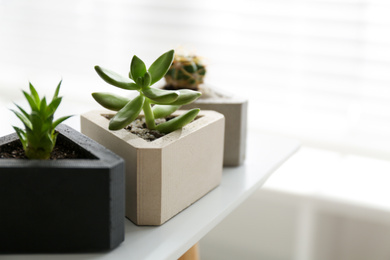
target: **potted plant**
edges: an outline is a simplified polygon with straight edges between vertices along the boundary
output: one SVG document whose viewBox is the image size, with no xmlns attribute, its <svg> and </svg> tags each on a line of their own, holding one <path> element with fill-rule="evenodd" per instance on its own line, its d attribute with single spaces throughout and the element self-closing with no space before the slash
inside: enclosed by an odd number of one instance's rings
<svg viewBox="0 0 390 260">
<path fill-rule="evenodd" d="M 20 111 L 12 110 L 23 123 L 24 129 L 14 127 L 16 133 L 5 136 L 0 138 L 0 253 L 16 253 L 39 252 L 43 253 L 74 252 L 85 252 L 107 250 L 118 246 L 124 239 L 124 161 L 119 157 L 96 142 L 67 126 L 60 124 L 70 116 L 63 117 L 53 121 L 54 115 L 63 98 L 58 96 L 61 82 L 59 82 L 52 100 L 48 102 L 46 97 L 40 98 L 35 88 L 30 83 L 30 93 L 23 92 L 31 109 L 30 113 L 16 105 Z"/>
<path fill-rule="evenodd" d="M 203 85 L 205 74 L 206 76 L 206 67 L 201 58 L 195 55 L 176 54 L 172 64 L 165 76 L 166 84 L 161 88 L 171 90 L 190 89 L 202 92 L 202 96 L 194 102 L 183 106 L 183 109 L 190 109 L 197 107 L 203 110 L 205 109 L 218 111 L 225 116 L 225 130 L 224 153 L 224 166 L 237 166 L 242 164 L 245 159 L 246 144 L 247 124 L 247 108 L 248 104 L 247 100 L 227 92 L 208 85 Z"/>
<path fill-rule="evenodd" d="M 128 90 L 134 90 L 138 92 L 136 97 L 131 99 L 108 93 L 92 93 L 93 98 L 104 107 L 110 110 L 117 111 L 114 115 L 111 111 L 92 111 L 81 115 L 81 131 L 124 158 L 126 162 L 126 216 L 137 225 L 160 225 L 193 203 L 219 184 L 221 179 L 224 126 L 224 116 L 214 111 L 201 111 L 194 109 L 187 111 L 176 110 L 183 105 L 190 103 L 200 96 L 199 92 L 188 90 L 171 91 L 150 87 L 163 77 L 172 63 L 174 50 L 163 53 L 147 70 L 143 61 L 136 56 L 131 59 L 129 78 L 121 76 L 114 72 L 96 65 L 95 70 L 102 79 L 111 85 Z M 146 131 L 146 137 L 140 137 Z"/>
</svg>

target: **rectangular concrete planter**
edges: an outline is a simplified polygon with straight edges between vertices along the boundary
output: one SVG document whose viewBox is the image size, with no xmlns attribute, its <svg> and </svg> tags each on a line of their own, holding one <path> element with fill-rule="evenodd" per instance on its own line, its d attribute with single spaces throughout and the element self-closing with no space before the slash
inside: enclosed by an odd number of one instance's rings
<svg viewBox="0 0 390 260">
<path fill-rule="evenodd" d="M 225 115 L 225 129 L 224 152 L 224 166 L 239 166 L 244 162 L 246 153 L 247 120 L 248 101 L 247 100 L 209 86 L 205 86 L 201 87 L 202 97 L 190 104 L 183 106 L 182 109 L 200 108 L 202 110 L 213 110 Z M 209 95 L 211 91 L 213 94 Z"/>
<path fill-rule="evenodd" d="M 107 250 L 117 247 L 124 239 L 124 160 L 96 142 L 65 125 L 61 125 L 56 129 L 59 133 L 57 143 L 64 142 L 69 146 L 77 146 L 87 159 L 30 160 L 26 159 L 0 159 L 0 253 L 39 253 L 86 252 Z M 0 149 L 11 142 L 20 142 L 16 133 L 0 138 Z"/>
<path fill-rule="evenodd" d="M 83 133 L 105 146 L 124 158 L 126 162 L 126 216 L 137 225 L 158 225 L 162 224 L 199 199 L 219 184 L 221 180 L 223 161 L 224 116 L 219 113 L 212 111 L 200 111 L 199 118 L 182 128 L 151 142 L 146 141 L 124 129 L 117 131 L 108 131 L 108 121 L 102 114 L 113 114 L 108 111 L 92 111 L 81 116 L 81 129 Z M 172 115 L 178 115 L 184 111 L 179 111 Z"/>
</svg>

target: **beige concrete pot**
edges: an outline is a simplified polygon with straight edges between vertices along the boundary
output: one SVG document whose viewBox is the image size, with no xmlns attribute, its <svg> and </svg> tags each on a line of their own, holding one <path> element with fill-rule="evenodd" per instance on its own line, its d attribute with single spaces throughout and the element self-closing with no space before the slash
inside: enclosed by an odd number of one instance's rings
<svg viewBox="0 0 390 260">
<path fill-rule="evenodd" d="M 146 141 L 124 129 L 117 131 L 108 131 L 108 121 L 102 114 L 113 114 L 109 111 L 92 111 L 81 115 L 81 131 L 126 160 L 126 216 L 137 225 L 160 225 L 168 220 L 203 196 L 218 185 L 221 181 L 223 161 L 224 127 L 224 118 L 222 114 L 212 111 L 201 111 L 197 119 L 179 130 L 173 132 L 151 142 Z M 178 115 L 184 111 L 177 111 L 172 115 Z"/>
<path fill-rule="evenodd" d="M 203 94 L 198 100 L 188 105 L 183 106 L 182 109 L 200 108 L 202 110 L 213 110 L 223 114 L 225 117 L 225 129 L 224 152 L 224 166 L 239 166 L 244 162 L 246 154 L 247 119 L 248 100 L 247 100 L 209 86 L 202 86 L 200 90 Z"/>
</svg>

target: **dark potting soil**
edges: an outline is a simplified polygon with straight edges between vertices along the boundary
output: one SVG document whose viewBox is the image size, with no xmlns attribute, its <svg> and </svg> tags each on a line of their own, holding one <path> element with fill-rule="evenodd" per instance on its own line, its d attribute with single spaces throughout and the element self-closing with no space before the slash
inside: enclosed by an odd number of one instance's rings
<svg viewBox="0 0 390 260">
<path fill-rule="evenodd" d="M 65 159 L 96 159 L 96 157 L 73 142 L 61 135 L 58 135 L 57 139 L 56 144 L 50 156 L 50 160 Z M 20 140 L 16 140 L 14 141 L 0 146 L 0 159 L 28 159 L 25 154 L 22 144 Z"/>
</svg>

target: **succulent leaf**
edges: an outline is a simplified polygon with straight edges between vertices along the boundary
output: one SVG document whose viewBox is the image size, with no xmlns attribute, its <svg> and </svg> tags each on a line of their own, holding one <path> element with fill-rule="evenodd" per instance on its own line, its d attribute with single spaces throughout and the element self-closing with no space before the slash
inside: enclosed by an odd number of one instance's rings
<svg viewBox="0 0 390 260">
<path fill-rule="evenodd" d="M 191 90 L 187 89 L 181 89 L 177 91 L 181 92 L 177 100 L 170 104 L 173 105 L 183 105 L 191 103 L 197 99 L 201 96 L 201 92 Z"/>
<path fill-rule="evenodd" d="M 140 89 L 140 87 L 129 79 L 125 77 L 124 77 L 117 73 L 113 71 L 103 68 L 99 66 L 95 66 L 95 70 L 102 79 L 108 83 L 112 85 L 123 89 L 132 90 L 136 90 Z"/>
<path fill-rule="evenodd" d="M 30 119 L 29 119 L 24 115 L 16 111 L 11 109 L 11 110 L 22 122 L 26 128 L 28 128 L 32 129 L 32 123 L 30 121 Z"/>
<path fill-rule="evenodd" d="M 62 97 L 57 97 L 55 98 L 54 98 L 48 106 L 48 110 L 49 112 L 47 116 L 49 117 L 49 116 L 53 115 L 55 111 L 56 111 L 62 100 Z"/>
<path fill-rule="evenodd" d="M 148 70 L 150 73 L 152 77 L 151 84 L 152 85 L 161 79 L 167 72 L 171 65 L 173 61 L 174 55 L 174 50 L 171 50 L 163 54 L 155 61 L 153 63 L 149 68 Z"/>
<path fill-rule="evenodd" d="M 31 113 L 29 114 L 22 108 L 15 104 L 22 113 L 12 110 L 25 126 L 25 131 L 15 126 L 14 128 L 22 143 L 26 156 L 30 159 L 50 159 L 50 154 L 55 144 L 57 133 L 55 133 L 55 127 L 60 123 L 69 118 L 70 116 L 63 117 L 57 120 L 53 124 L 53 115 L 61 102 L 62 98 L 58 97 L 61 81 L 57 87 L 52 100 L 50 104 L 47 104 L 46 96 L 40 99 L 38 93 L 30 82 L 30 94 L 24 91 L 23 92 L 31 108 Z"/>
<path fill-rule="evenodd" d="M 140 77 L 142 78 L 146 72 L 147 71 L 146 66 L 142 60 L 140 59 L 135 55 L 134 55 L 131 62 L 130 69 L 130 75 L 133 80 L 137 79 Z"/>
<path fill-rule="evenodd" d="M 163 133 L 169 133 L 174 131 L 183 127 L 195 119 L 195 118 L 198 114 L 200 110 L 201 109 L 195 108 L 194 108 L 181 115 L 161 124 L 157 125 L 156 128 L 159 131 Z"/>
<path fill-rule="evenodd" d="M 29 104 L 32 111 L 36 111 L 38 110 L 38 106 L 34 100 L 32 96 L 29 96 L 31 95 L 26 92 L 24 90 L 23 93 Z"/>
<path fill-rule="evenodd" d="M 145 96 L 140 95 L 135 98 L 129 102 L 120 110 L 119 110 L 113 118 L 111 118 L 109 125 L 109 130 L 119 130 L 123 128 L 129 124 L 137 118 L 142 109 L 145 100 Z"/>
<path fill-rule="evenodd" d="M 25 110 L 15 103 L 14 104 L 23 114 L 26 118 L 29 118 L 29 115 Z"/>
<path fill-rule="evenodd" d="M 166 90 L 155 88 L 147 88 L 142 90 L 143 94 L 153 102 L 153 103 L 158 104 L 170 104 L 176 100 L 177 100 L 180 94 L 178 91 L 174 91 Z"/>
<path fill-rule="evenodd" d="M 106 93 L 92 93 L 93 98 L 101 105 L 106 108 L 113 110 L 118 111 L 111 119 L 109 123 L 109 130 L 118 130 L 125 127 L 137 118 L 141 111 L 144 110 L 145 122 L 149 129 L 161 129 L 161 132 L 167 133 L 179 129 L 194 119 L 199 111 L 199 109 L 191 111 L 165 123 L 161 124 L 156 127 L 155 118 L 160 118 L 168 116 L 179 108 L 183 104 L 189 104 L 200 96 L 200 92 L 189 91 L 185 90 L 177 91 L 166 90 L 149 87 L 163 77 L 171 66 L 175 52 L 171 50 L 158 57 L 147 70 L 143 61 L 134 55 L 131 62 L 129 76 L 136 83 L 130 83 L 129 79 L 123 77 L 112 71 L 95 66 L 95 69 L 101 78 L 111 85 L 127 89 L 131 89 L 139 91 L 139 96 L 132 100 Z M 196 69 L 194 64 L 192 71 Z"/>
<path fill-rule="evenodd" d="M 62 79 L 61 79 L 56 88 L 55 92 L 53 96 L 53 99 L 52 100 L 56 99 L 58 97 L 61 84 L 62 84 Z"/>
<path fill-rule="evenodd" d="M 166 117 L 170 115 L 178 109 L 181 107 L 178 105 L 154 105 L 152 109 L 154 116 L 157 120 L 157 118 L 162 118 Z"/>
<path fill-rule="evenodd" d="M 29 82 L 30 93 L 31 91 L 31 96 L 35 102 L 35 103 L 37 106 L 38 108 L 40 105 L 40 99 L 38 94 L 36 90 L 32 84 L 30 83 Z"/>
<path fill-rule="evenodd" d="M 68 115 L 70 116 L 65 116 L 60 118 L 53 122 L 52 127 L 54 129 L 61 123 L 69 118 L 73 116 L 74 115 Z"/>
<path fill-rule="evenodd" d="M 24 149 L 25 149 L 26 145 L 27 145 L 27 141 L 26 134 L 23 130 L 15 126 L 13 126 L 13 127 L 19 138 L 22 144 Z"/>
<path fill-rule="evenodd" d="M 96 93 L 92 93 L 93 98 L 101 105 L 109 110 L 118 111 L 124 107 L 130 100 L 130 99 L 113 94 L 104 92 L 94 92 Z"/>
</svg>

